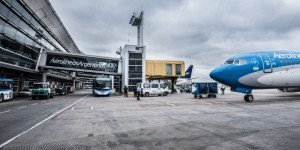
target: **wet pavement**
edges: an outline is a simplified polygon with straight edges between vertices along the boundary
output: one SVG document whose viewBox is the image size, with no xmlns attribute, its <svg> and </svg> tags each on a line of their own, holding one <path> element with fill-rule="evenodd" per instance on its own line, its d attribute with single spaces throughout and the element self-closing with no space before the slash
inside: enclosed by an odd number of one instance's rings
<svg viewBox="0 0 300 150">
<path fill-rule="evenodd" d="M 165 97 L 142 97 L 140 101 L 136 101 L 133 97 L 125 98 L 121 96 L 103 97 L 94 97 L 90 95 L 90 91 L 82 91 L 70 95 L 48 100 L 28 100 L 13 102 L 0 103 L 0 135 L 1 144 L 17 135 L 22 134 L 11 141 L 7 142 L 3 149 L 102 149 L 106 150 L 115 149 L 168 149 L 166 150 L 184 149 L 300 149 L 300 93 L 281 93 L 274 90 L 261 90 L 253 92 L 255 99 L 253 103 L 244 103 L 242 94 L 228 92 L 224 95 L 220 95 L 215 99 L 194 99 L 192 94 L 172 94 Z M 8 108 L 12 111 L 5 112 Z"/>
</svg>

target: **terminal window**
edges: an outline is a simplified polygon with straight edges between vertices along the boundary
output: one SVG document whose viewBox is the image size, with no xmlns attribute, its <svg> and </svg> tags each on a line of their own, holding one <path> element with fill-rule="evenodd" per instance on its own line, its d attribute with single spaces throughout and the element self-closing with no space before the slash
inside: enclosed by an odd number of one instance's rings
<svg viewBox="0 0 300 150">
<path fill-rule="evenodd" d="M 142 71 L 142 66 L 129 66 L 129 73 L 141 73 Z"/>
<path fill-rule="evenodd" d="M 129 65 L 142 65 L 142 60 L 129 60 Z"/>
<path fill-rule="evenodd" d="M 142 59 L 142 53 L 129 53 L 129 59 Z"/>
</svg>

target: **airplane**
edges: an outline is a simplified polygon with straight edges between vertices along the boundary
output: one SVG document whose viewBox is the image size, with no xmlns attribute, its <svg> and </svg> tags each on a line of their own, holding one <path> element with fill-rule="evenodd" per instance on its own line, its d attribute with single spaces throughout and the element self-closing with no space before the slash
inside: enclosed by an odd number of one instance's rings
<svg viewBox="0 0 300 150">
<path fill-rule="evenodd" d="M 247 102 L 252 102 L 254 99 L 252 92 L 253 89 L 278 89 L 282 91 L 286 89 L 300 89 L 300 52 L 294 51 L 260 51 L 256 52 L 249 52 L 234 56 L 230 58 L 222 65 L 216 68 L 210 72 L 210 77 L 215 80 L 221 83 L 231 87 L 231 91 L 243 93 L 246 94 L 243 99 Z"/>
<path fill-rule="evenodd" d="M 191 84 L 191 78 L 193 67 L 193 65 L 190 65 L 187 70 L 186 69 L 185 76 L 182 78 L 178 78 L 176 84 L 178 86 L 187 85 Z"/>
</svg>

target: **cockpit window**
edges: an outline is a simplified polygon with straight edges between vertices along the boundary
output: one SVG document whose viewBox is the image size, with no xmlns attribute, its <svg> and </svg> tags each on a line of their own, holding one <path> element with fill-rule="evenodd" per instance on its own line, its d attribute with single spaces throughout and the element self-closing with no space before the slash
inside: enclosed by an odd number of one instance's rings
<svg viewBox="0 0 300 150">
<path fill-rule="evenodd" d="M 247 60 L 242 59 L 238 59 L 234 60 L 235 59 L 231 59 L 227 60 L 224 64 L 231 64 L 242 65 L 247 63 Z"/>
<path fill-rule="evenodd" d="M 238 59 L 234 61 L 234 64 L 241 65 L 248 63 L 247 62 L 247 61 L 242 59 Z"/>
<path fill-rule="evenodd" d="M 223 64 L 233 64 L 234 60 L 232 59 L 230 59 L 228 60 Z"/>
</svg>

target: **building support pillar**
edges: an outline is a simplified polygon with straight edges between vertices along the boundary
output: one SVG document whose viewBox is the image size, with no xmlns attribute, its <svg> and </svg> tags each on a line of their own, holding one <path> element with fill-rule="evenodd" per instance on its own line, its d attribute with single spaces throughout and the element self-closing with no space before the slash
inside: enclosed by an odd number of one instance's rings
<svg viewBox="0 0 300 150">
<path fill-rule="evenodd" d="M 76 79 L 73 79 L 73 88 L 75 92 L 76 86 Z"/>
<path fill-rule="evenodd" d="M 42 74 L 42 82 L 47 82 L 47 71 L 45 69 Z"/>
</svg>

